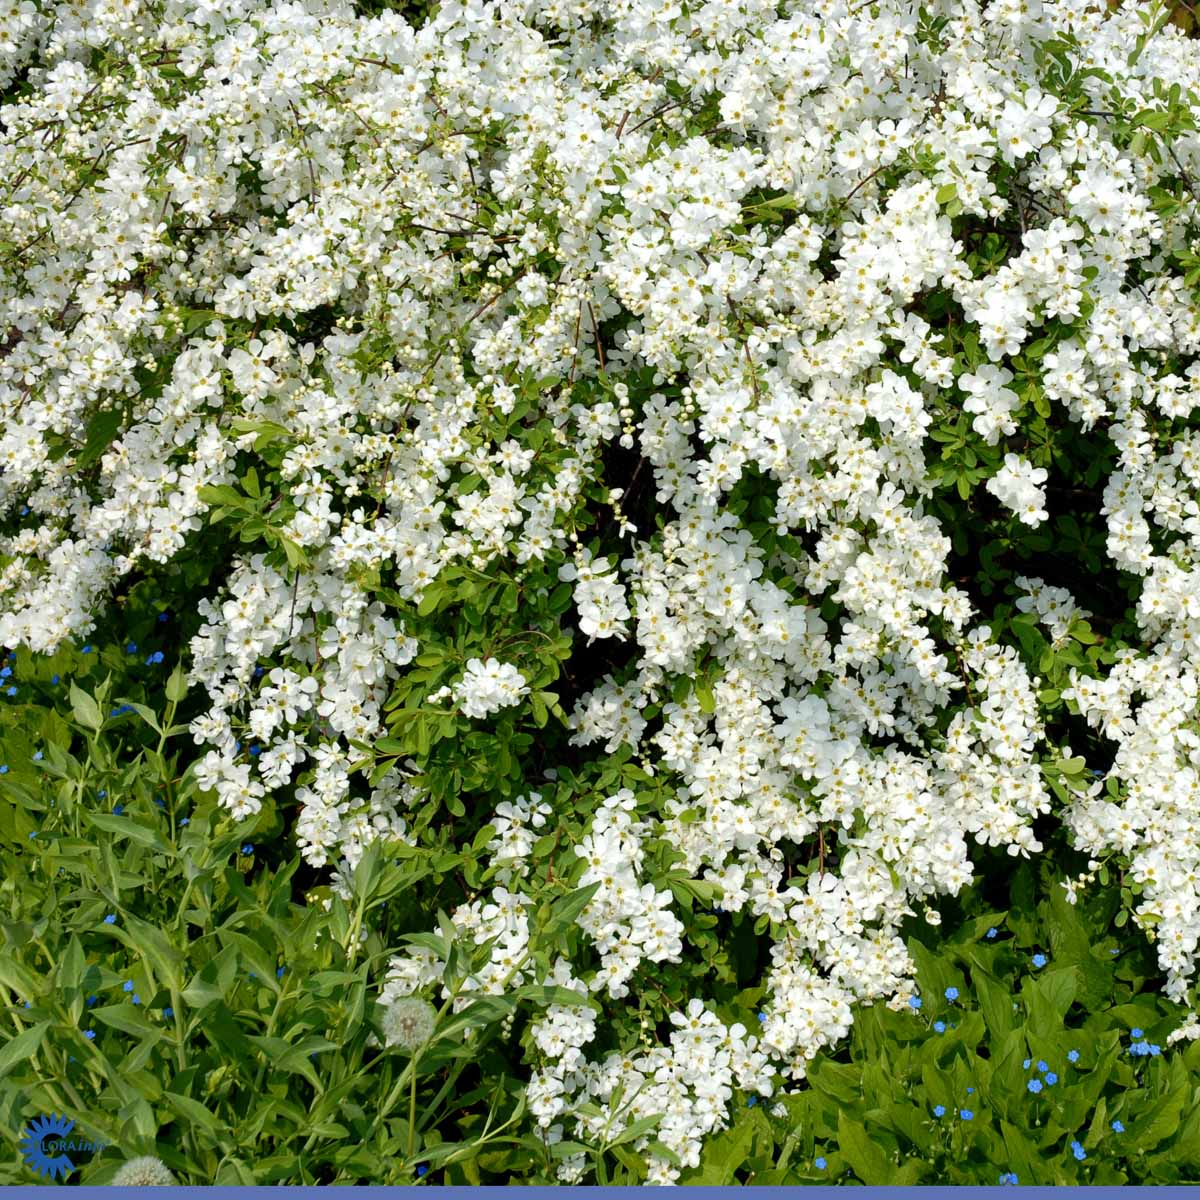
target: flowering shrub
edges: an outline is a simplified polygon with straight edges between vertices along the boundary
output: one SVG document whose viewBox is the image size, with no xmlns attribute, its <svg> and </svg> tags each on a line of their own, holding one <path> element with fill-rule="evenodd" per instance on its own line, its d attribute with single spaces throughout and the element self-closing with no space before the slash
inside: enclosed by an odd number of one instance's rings
<svg viewBox="0 0 1200 1200">
<path fill-rule="evenodd" d="M 551 1179 L 680 1178 L 747 1092 L 787 1107 L 816 1059 L 847 1036 L 860 1007 L 919 998 L 919 931 L 989 863 L 1052 855 L 1065 900 L 1115 888 L 1114 925 L 1151 941 L 1164 996 L 1193 1009 L 1200 914 L 1200 567 L 1197 199 L 1200 52 L 1162 5 L 717 2 L 676 6 L 601 0 L 442 3 L 366 12 L 338 0 L 213 0 L 205 5 L 87 2 L 16 5 L 2 17 L 0 288 L 8 331 L 0 354 L 0 644 L 17 652 L 4 728 L 23 765 L 5 787 L 11 857 L 36 812 L 60 838 L 115 827 L 90 779 L 107 771 L 139 796 L 188 781 L 215 846 L 272 843 L 270 868 L 328 916 L 350 972 L 361 936 L 373 946 L 362 986 L 388 1010 L 415 996 L 442 1021 L 404 1069 L 414 1108 L 396 1142 L 405 1167 L 465 1168 L 467 1139 L 437 1151 L 414 1115 L 418 1083 L 464 1034 L 493 1025 L 518 1048 L 498 1071 Z M 168 665 L 134 633 L 170 607 L 181 671 L 137 694 L 71 683 L 68 724 L 48 680 L 77 673 L 87 639 L 103 635 L 111 673 Z M 196 750 L 164 768 L 177 705 Z M 174 824 L 154 854 L 205 852 Z M 366 882 L 394 871 L 382 901 Z"/>
</svg>

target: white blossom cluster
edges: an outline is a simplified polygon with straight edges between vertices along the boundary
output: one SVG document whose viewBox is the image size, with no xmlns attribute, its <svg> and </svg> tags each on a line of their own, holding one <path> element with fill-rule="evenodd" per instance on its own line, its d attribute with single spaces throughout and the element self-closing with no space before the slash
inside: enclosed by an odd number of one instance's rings
<svg viewBox="0 0 1200 1200">
<path fill-rule="evenodd" d="M 529 692 L 524 677 L 512 664 L 502 664 L 493 657 L 485 661 L 475 658 L 468 660 L 463 678 L 452 688 L 452 695 L 462 713 L 468 717 L 481 718 L 520 702 L 521 697 Z"/>
<path fill-rule="evenodd" d="M 1057 648 L 1066 644 L 1073 624 L 1091 615 L 1088 611 L 1080 608 L 1067 589 L 1046 584 L 1042 579 L 1017 576 L 1013 582 L 1024 594 L 1017 599 L 1016 606 L 1019 611 L 1034 614 L 1037 621 L 1050 632 L 1052 647 Z"/>
<path fill-rule="evenodd" d="M 1049 477 L 1045 468 L 1036 468 L 1016 454 L 1008 453 L 1005 457 L 1004 464 L 997 473 L 988 480 L 986 487 L 991 492 L 1024 523 L 1035 526 L 1047 520 L 1048 514 L 1045 508 L 1046 496 L 1041 486 Z"/>
<path fill-rule="evenodd" d="M 771 950 L 764 1024 L 752 1038 L 693 1000 L 665 1043 L 587 1060 L 596 1026 L 573 1005 L 547 1012 L 530 1100 L 548 1132 L 571 1118 L 585 1136 L 623 1079 L 623 1120 L 666 1111 L 655 1137 L 686 1161 L 727 1116 L 734 1086 L 769 1093 L 774 1072 L 798 1079 L 815 1050 L 845 1034 L 855 1004 L 912 990 L 900 921 L 972 881 L 971 841 L 1036 853 L 1033 818 L 1051 811 L 1039 679 L 950 572 L 952 534 L 933 513 L 938 424 L 949 411 L 1002 456 L 978 492 L 1026 526 L 1045 525 L 1056 479 L 1033 459 L 1026 431 L 1037 403 L 1113 448 L 1101 513 L 1112 570 L 1139 580 L 1138 644 L 1110 668 L 1077 672 L 1067 697 L 1117 750 L 1112 767 L 1063 811 L 1081 849 L 1126 856 L 1174 998 L 1188 999 L 1200 935 L 1200 431 L 1199 308 L 1177 262 L 1193 247 L 1200 139 L 1186 131 L 1122 142 L 1111 104 L 1164 115 L 1164 82 L 1200 92 L 1200 45 L 1157 19 L 1158 6 L 1061 1 L 725 0 L 684 6 L 633 0 L 443 0 L 420 28 L 395 11 L 364 17 L 342 0 L 49 0 L 0 10 L 0 80 L 22 79 L 0 111 L 0 507 L 0 644 L 46 650 L 90 630 L 108 595 L 133 573 L 187 556 L 219 517 L 251 532 L 203 598 L 188 667 L 209 703 L 192 728 L 203 751 L 196 776 L 239 818 L 281 793 L 301 804 L 296 833 L 308 861 L 345 873 L 375 838 L 406 839 L 422 785 L 396 769 L 365 793 L 353 771 L 360 747 L 387 734 L 384 704 L 421 655 L 414 614 L 452 572 L 516 571 L 547 562 L 572 589 L 581 643 L 625 644 L 633 656 L 574 705 L 571 742 L 598 755 L 629 747 L 671 798 L 648 815 L 623 793 L 601 805 L 575 850 L 597 891 L 578 921 L 599 967 L 560 963 L 559 984 L 619 1002 L 636 969 L 689 955 L 671 892 L 645 871 L 647 843 L 669 841 L 690 877 L 720 887 L 722 909 L 769 921 Z M 535 879 L 526 862 L 547 812 L 533 796 L 497 814 L 492 851 L 505 878 L 452 915 L 462 934 L 493 947 L 471 988 L 499 993 L 527 975 Z M 449 691 L 460 713 L 477 721 L 526 701 L 522 663 L 498 656 L 473 660 Z M 385 1000 L 440 986 L 442 964 L 424 947 L 395 959 Z M 1017 584 L 1056 641 L 1078 614 L 1070 594 L 1031 578 Z M 999 261 L 973 260 L 956 218 L 1014 229 Z M 934 295 L 979 351 L 965 364 L 920 309 Z M 271 461 L 279 489 L 260 505 L 246 464 Z M 587 504 L 602 508 L 606 544 L 575 527 Z M 624 508 L 648 490 L 656 519 L 639 529 Z M 1017 384 L 1026 360 L 1038 363 L 1037 395 Z M 1185 184 L 1173 209 L 1154 203 L 1171 181 Z"/>
</svg>

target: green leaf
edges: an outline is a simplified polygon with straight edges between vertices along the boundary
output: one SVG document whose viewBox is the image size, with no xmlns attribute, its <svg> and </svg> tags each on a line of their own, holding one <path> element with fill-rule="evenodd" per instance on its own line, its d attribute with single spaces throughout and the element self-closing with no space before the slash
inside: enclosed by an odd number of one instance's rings
<svg viewBox="0 0 1200 1200">
<path fill-rule="evenodd" d="M 579 916 L 599 890 L 601 884 L 597 882 L 576 890 L 569 894 L 558 899 L 551 905 L 544 924 L 539 931 L 542 937 L 548 940 L 553 939 L 573 928 Z"/>
<path fill-rule="evenodd" d="M 198 1127 L 215 1138 L 222 1132 L 223 1126 L 205 1106 L 192 1098 L 170 1091 L 164 1091 L 163 1098 L 170 1108 L 192 1125 Z"/>
<path fill-rule="evenodd" d="M 187 690 L 186 674 L 181 662 L 174 668 L 165 685 L 165 694 L 168 700 L 175 703 L 182 701 L 186 695 Z"/>
<path fill-rule="evenodd" d="M 615 1146 L 634 1141 L 650 1132 L 660 1124 L 664 1114 L 659 1113 L 653 1115 L 637 1119 L 629 1123 L 619 1136 L 612 1140 L 608 1145 Z"/>
<path fill-rule="evenodd" d="M 1078 991 L 1078 971 L 1073 967 L 1048 970 L 1035 979 L 1027 979 L 1022 989 L 1029 1013 L 1029 1024 L 1032 1031 L 1041 1037 L 1054 1038 L 1061 1036 L 1065 1017 Z"/>
<path fill-rule="evenodd" d="M 16 1065 L 31 1059 L 36 1054 L 53 1022 L 45 1021 L 21 1032 L 0 1049 L 0 1078 L 4 1078 Z"/>
<path fill-rule="evenodd" d="M 232 986 L 237 973 L 237 952 L 233 946 L 227 946 L 202 967 L 183 990 L 182 996 L 193 1009 L 201 1009 L 214 1002 L 222 1000 Z"/>
<path fill-rule="evenodd" d="M 309 561 L 306 553 L 301 546 L 289 538 L 279 535 L 278 539 L 283 548 L 289 567 L 295 569 L 307 566 Z"/>
<path fill-rule="evenodd" d="M 1156 1146 L 1172 1134 L 1179 1126 L 1183 1107 L 1188 1098 L 1188 1093 L 1176 1092 L 1162 1097 L 1150 1105 L 1138 1118 L 1130 1133 L 1132 1148 L 1143 1152 Z"/>
<path fill-rule="evenodd" d="M 156 830 L 140 824 L 131 816 L 89 812 L 85 810 L 82 815 L 89 825 L 113 834 L 116 838 L 127 838 L 153 849 L 163 852 L 169 852 L 170 846 Z"/>
<path fill-rule="evenodd" d="M 84 446 L 75 459 L 75 467 L 84 468 L 99 460 L 115 440 L 123 422 L 123 414 L 118 410 L 111 409 L 97 412 L 88 424 Z"/>
<path fill-rule="evenodd" d="M 99 730 L 104 722 L 98 703 L 72 681 L 69 688 L 69 697 L 75 719 L 81 726 L 94 732 Z"/>
<path fill-rule="evenodd" d="M 989 1033 L 997 1039 L 1014 1029 L 1016 1020 L 1013 1010 L 1011 994 L 997 982 L 982 970 L 972 974 L 972 980 Z"/>
<path fill-rule="evenodd" d="M 78 988 L 86 966 L 86 959 L 78 935 L 72 934 L 57 970 L 57 983 L 60 988 L 69 989 Z"/>
<path fill-rule="evenodd" d="M 153 1026 L 143 1012 L 141 1006 L 127 1002 L 91 1009 L 92 1017 L 110 1027 L 140 1038 L 152 1037 L 157 1041 L 162 1037 L 163 1029 Z"/>
<path fill-rule="evenodd" d="M 838 1112 L 837 1131 L 839 1149 L 861 1182 L 870 1185 L 892 1183 L 896 1166 L 871 1138 L 863 1125 L 852 1119 L 843 1110 Z"/>
</svg>

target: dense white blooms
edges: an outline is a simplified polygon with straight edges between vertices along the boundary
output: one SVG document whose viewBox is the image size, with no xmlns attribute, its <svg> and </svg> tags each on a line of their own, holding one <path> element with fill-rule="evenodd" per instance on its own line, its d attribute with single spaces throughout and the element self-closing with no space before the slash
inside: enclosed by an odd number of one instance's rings
<svg viewBox="0 0 1200 1200">
<path fill-rule="evenodd" d="M 452 688 L 452 696 L 465 716 L 481 718 L 518 703 L 529 690 L 525 685 L 525 679 L 515 667 L 490 657 L 485 663 L 476 657 L 468 660 L 463 678 Z"/>
<path fill-rule="evenodd" d="M 1188 1000 L 1200 942 L 1200 433 L 1200 310 L 1178 267 L 1199 216 L 1190 185 L 1164 208 L 1163 185 L 1200 178 L 1200 138 L 1123 142 L 1110 106 L 1165 113 L 1161 81 L 1200 91 L 1200 45 L 1169 25 L 1148 33 L 1142 4 L 753 0 L 675 5 L 618 0 L 444 0 L 420 29 L 394 11 L 367 18 L 343 0 L 47 1 L 0 12 L 0 79 L 29 81 L 0 112 L 0 298 L 5 314 L 0 383 L 0 644 L 46 650 L 89 632 L 106 597 L 145 567 L 188 560 L 215 519 L 241 522 L 231 562 L 208 581 L 187 665 L 208 702 L 194 724 L 198 779 L 237 818 L 294 795 L 298 844 L 341 887 L 373 841 L 417 843 L 420 765 L 410 761 L 363 785 L 362 749 L 389 735 L 388 698 L 424 669 L 418 622 L 459 588 L 548 566 L 572 595 L 578 656 L 615 652 L 568 713 L 573 754 L 627 754 L 665 789 L 661 804 L 605 784 L 571 853 L 596 891 L 578 919 L 585 958 L 536 979 L 529 939 L 539 903 L 529 855 L 557 821 L 540 792 L 495 807 L 490 883 L 450 915 L 462 938 L 489 948 L 463 995 L 546 981 L 580 994 L 538 1019 L 529 1105 L 549 1138 L 580 1140 L 664 1112 L 653 1138 L 694 1164 L 702 1137 L 726 1123 L 735 1090 L 770 1091 L 848 1029 L 855 1005 L 912 989 L 901 923 L 972 881 L 972 843 L 1037 853 L 1034 820 L 1054 805 L 1040 763 L 1063 751 L 1047 742 L 1037 666 L 993 633 L 992 615 L 953 567 L 954 541 L 938 517 L 939 441 L 956 422 L 1002 461 L 957 477 L 964 496 L 1028 527 L 1048 522 L 1057 465 L 1029 430 L 1048 411 L 1111 451 L 1098 518 L 1109 570 L 1136 582 L 1137 647 L 1077 670 L 1065 697 L 1116 751 L 1111 768 L 1060 797 L 1062 819 L 1088 854 L 1125 856 L 1173 998 Z M 657 844 L 670 845 L 679 875 L 767 932 L 764 1021 L 752 1036 L 693 996 L 665 1035 L 623 1055 L 592 1045 L 645 970 L 690 956 L 677 896 L 647 865 Z M 425 701 L 440 719 L 517 716 L 542 687 L 512 645 L 460 655 Z M 1022 576 L 1016 608 L 1060 645 L 1083 615 L 1067 589 Z M 422 945 L 393 958 L 383 1002 L 443 987 L 444 962 Z M 264 505 L 248 469 L 269 459 L 280 483 Z M 933 319 L 970 331 L 964 363 Z M 678 1170 L 651 1152 L 652 1179 L 669 1182 Z M 1005 228 L 994 247 L 966 236 L 982 226 Z M 579 1179 L 584 1160 L 565 1158 L 561 1179 Z"/>
</svg>

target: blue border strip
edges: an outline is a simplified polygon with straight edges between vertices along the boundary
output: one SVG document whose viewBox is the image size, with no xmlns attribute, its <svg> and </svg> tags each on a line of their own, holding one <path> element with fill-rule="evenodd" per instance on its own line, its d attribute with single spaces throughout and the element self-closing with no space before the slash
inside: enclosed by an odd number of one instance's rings
<svg viewBox="0 0 1200 1200">
<path fill-rule="evenodd" d="M 849 1190 L 856 1197 L 886 1197 L 890 1200 L 917 1200 L 932 1196 L 952 1200 L 956 1197 L 1001 1196 L 1012 1198 L 1011 1186 L 862 1186 L 851 1189 L 839 1185 L 650 1187 L 646 1186 L 461 1186 L 457 1185 L 414 1185 L 431 1188 L 440 1196 L 468 1198 L 491 1197 L 526 1197 L 532 1200 L 552 1200 L 574 1190 L 595 1198 L 674 1194 L 681 1200 L 729 1200 L 748 1191 L 755 1195 L 845 1199 Z M 285 1190 L 298 1197 L 368 1200 L 412 1190 L 408 1187 L 360 1186 L 232 1186 L 175 1186 L 152 1189 L 154 1197 L 196 1197 L 213 1194 L 227 1200 L 243 1197 L 259 1200 Z M 1080 1186 L 1018 1185 L 1023 1195 L 1054 1197 L 1069 1193 L 1083 1200 L 1120 1200 L 1135 1194 L 1164 1199 L 1195 1200 L 1200 1196 L 1200 1184 L 1151 1186 Z M 5 1196 L 44 1198 L 52 1193 L 90 1200 L 146 1200 L 146 1187 L 19 1185 L 2 1189 Z"/>
</svg>

